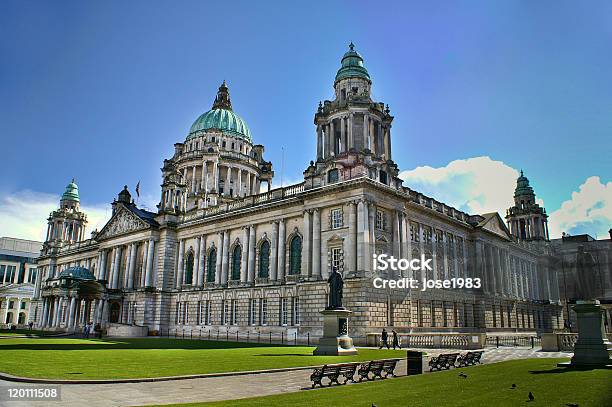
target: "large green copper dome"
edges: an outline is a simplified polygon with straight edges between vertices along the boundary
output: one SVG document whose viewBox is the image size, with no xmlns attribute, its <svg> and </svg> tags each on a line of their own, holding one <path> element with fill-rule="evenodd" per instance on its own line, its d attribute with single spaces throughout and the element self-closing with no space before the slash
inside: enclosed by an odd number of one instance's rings
<svg viewBox="0 0 612 407">
<path fill-rule="evenodd" d="M 338 71 L 335 78 L 335 83 L 342 79 L 349 78 L 361 78 L 371 82 L 369 74 L 363 63 L 363 59 L 359 53 L 354 50 L 354 45 L 352 42 L 349 46 L 349 50 L 344 55 L 341 61 L 342 65 Z"/>
<path fill-rule="evenodd" d="M 61 200 L 70 200 L 80 202 L 78 187 L 73 178 L 72 180 L 66 187 L 66 189 L 61 198 Z"/>
<path fill-rule="evenodd" d="M 220 87 L 212 109 L 199 116 L 195 121 L 191 127 L 187 139 L 194 137 L 199 132 L 210 129 L 218 130 L 252 142 L 250 131 L 245 121 L 240 116 L 233 112 L 228 90 L 225 81 Z"/>
</svg>

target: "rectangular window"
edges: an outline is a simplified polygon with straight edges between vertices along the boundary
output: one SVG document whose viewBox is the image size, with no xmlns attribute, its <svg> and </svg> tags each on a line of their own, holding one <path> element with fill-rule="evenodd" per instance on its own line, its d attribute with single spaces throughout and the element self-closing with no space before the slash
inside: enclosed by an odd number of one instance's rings
<svg viewBox="0 0 612 407">
<path fill-rule="evenodd" d="M 281 321 L 280 321 L 282 326 L 287 326 L 288 324 L 288 298 L 282 298 L 281 301 Z"/>
<path fill-rule="evenodd" d="M 423 239 L 424 243 L 429 244 L 427 245 L 431 244 L 432 240 L 432 231 L 431 227 L 427 226 L 426 226 L 422 228 L 423 232 Z"/>
<path fill-rule="evenodd" d="M 210 325 L 211 323 L 212 315 L 211 304 L 210 300 L 206 300 L 205 309 L 205 323 L 206 325 Z"/>
<path fill-rule="evenodd" d="M 420 240 L 418 230 L 419 229 L 418 224 L 415 224 L 411 223 L 410 226 L 410 238 L 412 242 L 419 242 Z"/>
<path fill-rule="evenodd" d="M 197 318 L 196 316 L 197 325 L 201 325 L 202 323 L 202 314 L 203 316 L 202 309 L 202 301 L 198 301 L 197 304 Z"/>
<path fill-rule="evenodd" d="M 5 280 L 5 274 L 6 266 L 4 265 L 0 265 L 0 284 L 3 284 Z"/>
<path fill-rule="evenodd" d="M 21 310 L 25 310 L 26 307 L 26 303 L 25 302 L 21 302 L 20 307 Z"/>
<path fill-rule="evenodd" d="M 181 303 L 179 302 L 177 302 L 176 305 L 175 320 L 175 324 L 177 324 L 179 323 L 180 307 Z"/>
<path fill-rule="evenodd" d="M 9 307 L 7 308 L 12 309 L 14 308 L 14 301 L 10 300 L 12 301 L 9 301 Z"/>
<path fill-rule="evenodd" d="M 7 271 L 6 276 L 5 283 L 9 284 L 14 282 L 16 266 L 9 266 L 11 265 L 7 266 Z"/>
<path fill-rule="evenodd" d="M 331 210 L 331 228 L 333 229 L 337 229 L 342 227 L 343 225 L 343 214 L 342 209 L 338 208 Z"/>
<path fill-rule="evenodd" d="M 252 299 L 250 300 L 249 319 L 249 324 L 252 325 L 256 325 L 257 321 L 257 309 L 258 311 L 257 304 L 257 299 Z"/>
<path fill-rule="evenodd" d="M 28 283 L 32 283 L 33 285 L 36 281 L 37 273 L 37 268 L 31 268 L 30 271 L 28 278 Z"/>
<path fill-rule="evenodd" d="M 267 300 L 268 299 L 265 298 L 261 299 L 261 306 L 260 321 L 261 325 L 265 325 L 264 326 L 268 324 L 268 313 Z"/>
<path fill-rule="evenodd" d="M 342 247 L 333 247 L 335 248 L 331 248 L 331 263 L 332 269 L 336 267 L 339 272 L 343 272 L 343 254 Z"/>
<path fill-rule="evenodd" d="M 231 311 L 230 324 L 232 325 L 236 325 L 237 321 L 237 311 L 236 300 L 232 299 L 231 302 Z"/>
<path fill-rule="evenodd" d="M 376 213 L 375 223 L 376 229 L 381 230 L 385 230 L 385 214 L 383 211 L 379 210 L 377 210 Z"/>
<path fill-rule="evenodd" d="M 184 302 L 183 305 L 183 324 L 188 324 L 189 322 L 189 309 L 188 302 Z"/>
<path fill-rule="evenodd" d="M 293 325 L 300 325 L 300 308 L 299 297 L 293 297 L 293 312 L 292 319 Z"/>
<path fill-rule="evenodd" d="M 229 306 L 227 301 L 222 299 L 221 304 L 221 316 L 220 320 L 222 325 L 226 325 L 228 324 L 229 312 Z"/>
</svg>

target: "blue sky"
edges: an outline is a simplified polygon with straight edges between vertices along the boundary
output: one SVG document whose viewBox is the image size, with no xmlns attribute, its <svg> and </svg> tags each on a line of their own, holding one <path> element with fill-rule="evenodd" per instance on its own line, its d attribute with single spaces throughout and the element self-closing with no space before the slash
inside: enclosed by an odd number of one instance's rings
<svg viewBox="0 0 612 407">
<path fill-rule="evenodd" d="M 450 162 L 484 156 L 515 170 L 523 168 L 550 213 L 560 209 L 592 177 L 598 177 L 593 194 L 611 194 L 609 155 L 612 150 L 612 2 L 517 1 L 475 2 L 386 2 L 373 8 L 371 2 L 219 2 L 189 1 L 71 2 L 5 1 L 0 4 L 0 131 L 2 146 L 3 174 L 0 184 L 0 210 L 16 201 L 60 194 L 71 177 L 77 178 L 84 205 L 99 208 L 111 201 L 125 183 L 133 187 L 140 179 L 142 192 L 151 203 L 158 198 L 162 161 L 172 155 L 173 143 L 183 141 L 194 118 L 210 108 L 218 85 L 225 79 L 229 85 L 234 108 L 249 124 L 255 142 L 266 145 L 266 155 L 276 167 L 276 183 L 298 180 L 315 151 L 313 116 L 319 101 L 332 96 L 333 78 L 349 41 L 354 42 L 373 78 L 373 98 L 389 104 L 395 119 L 392 131 L 394 159 L 401 169 L 409 172 L 417 167 L 448 168 Z M 583 212 L 601 211 L 604 220 L 596 231 L 605 231 L 612 209 L 605 197 L 592 196 Z M 436 184 L 428 181 L 410 183 L 408 175 L 407 184 L 436 195 Z M 469 197 L 458 196 L 449 203 L 464 207 Z"/>
</svg>

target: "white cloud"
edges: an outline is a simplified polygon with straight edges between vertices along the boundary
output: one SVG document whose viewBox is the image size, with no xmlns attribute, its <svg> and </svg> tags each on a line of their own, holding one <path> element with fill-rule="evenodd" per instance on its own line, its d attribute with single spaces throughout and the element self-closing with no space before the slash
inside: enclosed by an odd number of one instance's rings
<svg viewBox="0 0 612 407">
<path fill-rule="evenodd" d="M 612 226 L 612 182 L 603 184 L 598 176 L 591 176 L 579 187 L 578 191 L 572 192 L 571 199 L 567 200 L 562 203 L 560 208 L 549 214 L 549 231 L 552 237 L 560 237 L 562 232 L 566 232 L 573 235 L 587 233 L 593 236 L 600 238 L 608 236 L 608 231 Z"/>
<path fill-rule="evenodd" d="M 402 171 L 399 175 L 405 182 L 407 186 L 447 204 L 471 214 L 479 214 L 491 212 L 500 212 L 503 218 L 506 209 L 513 205 L 513 194 L 519 174 L 517 170 L 500 161 L 495 161 L 486 156 L 453 161 L 443 167 L 435 168 L 428 166 L 418 167 L 414 170 Z"/>
<path fill-rule="evenodd" d="M 59 207 L 60 196 L 26 190 L 7 194 L 0 199 L 0 236 L 20 238 L 40 241 L 44 241 L 47 225 L 47 219 L 50 213 Z M 98 205 L 85 205 L 81 208 L 87 214 L 88 223 L 85 236 L 89 237 L 92 230 L 96 229 L 100 230 L 110 217 L 111 211 L 110 205 L 106 204 Z"/>
</svg>

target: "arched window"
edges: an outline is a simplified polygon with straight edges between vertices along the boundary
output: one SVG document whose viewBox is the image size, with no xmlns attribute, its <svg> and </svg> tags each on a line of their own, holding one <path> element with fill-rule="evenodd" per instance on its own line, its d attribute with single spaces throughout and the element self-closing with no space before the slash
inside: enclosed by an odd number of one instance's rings
<svg viewBox="0 0 612 407">
<path fill-rule="evenodd" d="M 187 259 L 185 269 L 184 280 L 183 284 L 192 284 L 193 280 L 194 257 L 194 253 L 190 251 L 187 256 Z"/>
<path fill-rule="evenodd" d="M 337 182 L 339 178 L 339 174 L 337 169 L 331 169 L 328 173 L 328 183 L 332 183 Z"/>
<path fill-rule="evenodd" d="M 216 264 L 216 249 L 212 248 L 214 249 L 211 249 L 208 255 L 207 264 L 206 277 L 206 281 L 210 283 L 215 282 Z"/>
<path fill-rule="evenodd" d="M 260 247 L 259 260 L 259 267 L 258 278 L 269 278 L 269 264 L 270 248 L 270 244 L 267 240 L 262 243 Z"/>
<path fill-rule="evenodd" d="M 232 262 L 231 267 L 232 265 L 231 274 L 231 280 L 236 280 L 234 281 L 240 280 L 241 262 L 242 252 L 241 247 L 240 245 L 236 245 L 232 253 Z"/>
<path fill-rule="evenodd" d="M 294 236 L 290 243 L 289 264 L 289 275 L 299 275 L 301 272 L 301 264 L 302 240 L 300 236 Z"/>
</svg>

